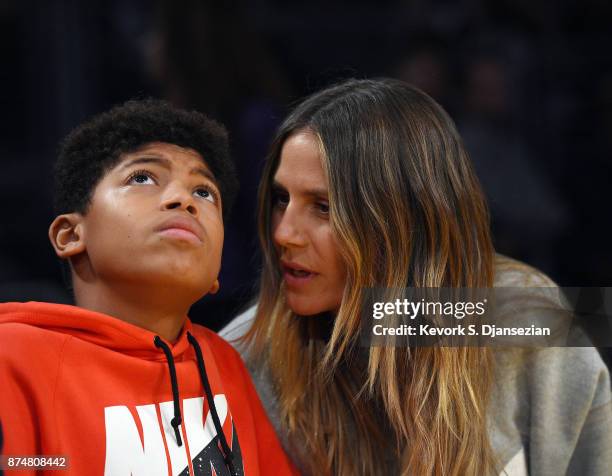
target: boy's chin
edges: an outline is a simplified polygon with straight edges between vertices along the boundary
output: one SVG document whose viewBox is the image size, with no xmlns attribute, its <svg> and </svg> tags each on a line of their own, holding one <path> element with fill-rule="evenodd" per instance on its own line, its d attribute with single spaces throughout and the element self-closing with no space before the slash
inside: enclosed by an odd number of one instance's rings
<svg viewBox="0 0 612 476">
<path fill-rule="evenodd" d="M 179 298 L 183 300 L 189 300 L 193 303 L 211 292 L 216 292 L 217 287 L 215 285 L 216 278 L 206 276 L 190 275 L 183 273 L 149 273 L 140 279 L 137 278 L 134 282 L 142 283 L 144 292 L 152 294 L 167 296 L 170 298 Z"/>
<path fill-rule="evenodd" d="M 178 277 L 172 277 L 174 279 L 166 280 L 163 286 L 164 289 L 177 294 L 182 295 L 186 294 L 192 296 L 194 302 L 208 294 L 216 292 L 216 289 L 213 289 L 213 281 L 209 281 L 191 280 Z"/>
</svg>

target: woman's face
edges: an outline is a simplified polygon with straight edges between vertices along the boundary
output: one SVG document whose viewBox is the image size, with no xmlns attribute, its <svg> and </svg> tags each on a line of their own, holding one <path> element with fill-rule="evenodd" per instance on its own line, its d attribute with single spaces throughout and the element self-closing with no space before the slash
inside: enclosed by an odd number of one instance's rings
<svg viewBox="0 0 612 476">
<path fill-rule="evenodd" d="M 290 136 L 283 145 L 279 165 L 273 180 L 272 189 L 272 234 L 280 259 L 279 263 L 285 284 L 286 300 L 292 311 L 300 315 L 312 315 L 328 311 L 335 311 L 339 310 L 346 278 L 346 269 L 330 226 L 329 213 L 328 182 L 322 167 L 320 150 L 315 136 L 308 132 L 299 132 Z"/>
</svg>

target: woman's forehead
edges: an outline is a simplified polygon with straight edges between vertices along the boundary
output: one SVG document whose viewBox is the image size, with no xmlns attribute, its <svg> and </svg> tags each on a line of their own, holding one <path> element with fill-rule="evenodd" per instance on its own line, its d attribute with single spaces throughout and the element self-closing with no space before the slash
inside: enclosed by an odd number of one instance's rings
<svg viewBox="0 0 612 476">
<path fill-rule="evenodd" d="M 327 178 L 322 165 L 322 159 L 319 144 L 317 138 L 312 133 L 306 132 L 300 132 L 289 137 L 283 145 L 280 158 L 279 164 L 273 179 L 276 184 L 286 188 L 291 187 L 298 187 L 304 191 L 314 192 L 320 194 L 321 192 L 326 193 L 327 189 Z"/>
</svg>

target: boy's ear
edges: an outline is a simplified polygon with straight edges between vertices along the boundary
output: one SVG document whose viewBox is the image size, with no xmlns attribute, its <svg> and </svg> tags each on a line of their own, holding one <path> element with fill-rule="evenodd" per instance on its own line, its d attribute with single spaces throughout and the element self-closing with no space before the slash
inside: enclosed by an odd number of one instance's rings
<svg viewBox="0 0 612 476">
<path fill-rule="evenodd" d="M 71 213 L 69 214 L 63 214 L 56 217 L 51 224 L 49 228 L 49 238 L 54 249 L 58 257 L 65 259 L 85 251 L 85 247 L 83 217 L 80 213 Z"/>
<path fill-rule="evenodd" d="M 220 284 L 218 279 L 216 279 L 208 292 L 208 294 L 216 294 L 218 291 L 220 287 Z"/>
</svg>

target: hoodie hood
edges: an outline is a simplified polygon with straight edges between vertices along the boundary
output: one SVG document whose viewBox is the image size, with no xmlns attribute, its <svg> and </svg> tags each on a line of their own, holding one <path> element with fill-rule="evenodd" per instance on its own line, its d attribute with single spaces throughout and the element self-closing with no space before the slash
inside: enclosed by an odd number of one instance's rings
<svg viewBox="0 0 612 476">
<path fill-rule="evenodd" d="M 35 302 L 9 303 L 0 304 L 0 324 L 7 323 L 16 323 L 37 327 L 85 341 L 109 350 L 147 360 L 157 361 L 166 360 L 164 352 L 154 344 L 156 334 L 152 332 L 108 315 L 69 305 Z M 185 323 L 175 344 L 165 341 L 175 359 L 180 361 L 191 347 L 186 334 L 192 330 L 191 320 L 185 316 Z"/>
</svg>

